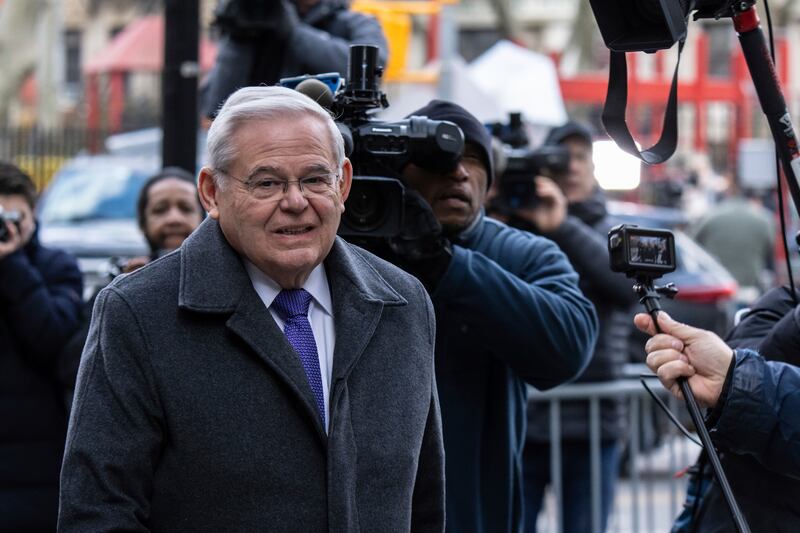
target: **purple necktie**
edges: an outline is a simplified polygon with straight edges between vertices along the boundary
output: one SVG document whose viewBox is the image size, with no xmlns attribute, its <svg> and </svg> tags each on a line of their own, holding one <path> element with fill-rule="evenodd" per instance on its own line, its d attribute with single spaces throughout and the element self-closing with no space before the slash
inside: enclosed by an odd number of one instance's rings
<svg viewBox="0 0 800 533">
<path fill-rule="evenodd" d="M 294 289 L 292 290 L 282 290 L 273 301 L 272 307 L 285 322 L 284 332 L 288 340 L 298 354 L 305 371 L 310 386 L 314 394 L 322 421 L 325 427 L 325 410 L 323 390 L 318 354 L 313 332 L 307 315 L 312 296 L 303 289 Z"/>
</svg>

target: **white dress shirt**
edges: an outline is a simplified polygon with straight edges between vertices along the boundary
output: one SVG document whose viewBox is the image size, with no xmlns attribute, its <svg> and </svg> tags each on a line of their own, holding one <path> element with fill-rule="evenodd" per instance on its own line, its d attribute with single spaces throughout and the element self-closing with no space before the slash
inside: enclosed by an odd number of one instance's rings
<svg viewBox="0 0 800 533">
<path fill-rule="evenodd" d="M 308 318 L 313 332 L 318 354 L 324 399 L 326 430 L 330 420 L 329 395 L 335 343 L 335 333 L 333 317 L 332 301 L 328 282 L 324 267 L 321 263 L 311 273 L 303 287 L 312 297 L 309 309 Z M 280 286 L 249 261 L 244 258 L 244 265 L 256 292 L 270 312 L 282 332 L 285 325 L 284 320 L 270 307 L 273 301 L 282 290 Z"/>
</svg>

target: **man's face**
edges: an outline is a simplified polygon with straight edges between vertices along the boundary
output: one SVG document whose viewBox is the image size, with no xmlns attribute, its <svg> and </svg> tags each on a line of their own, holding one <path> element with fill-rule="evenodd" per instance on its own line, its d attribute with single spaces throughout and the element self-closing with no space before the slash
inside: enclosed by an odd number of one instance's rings
<svg viewBox="0 0 800 533">
<path fill-rule="evenodd" d="M 19 227 L 22 245 L 27 244 L 31 239 L 35 229 L 35 223 L 32 209 L 24 196 L 15 194 L 9 195 L 0 195 L 0 205 L 5 212 L 14 211 L 19 213 L 21 217 Z"/>
<path fill-rule="evenodd" d="M 403 177 L 406 184 L 417 191 L 428 203 L 446 233 L 453 234 L 465 229 L 477 216 L 485 200 L 487 184 L 487 169 L 482 159 L 480 149 L 468 141 L 463 155 L 454 169 L 446 174 L 436 174 L 412 164 L 407 165 L 403 172 Z"/>
<path fill-rule="evenodd" d="M 579 137 L 567 137 L 561 144 L 568 149 L 570 156 L 569 168 L 566 175 L 559 177 L 556 181 L 564 193 L 569 203 L 582 202 L 589 198 L 593 193 L 596 183 L 594 176 L 594 166 L 592 158 L 592 147 Z"/>
<path fill-rule="evenodd" d="M 284 288 L 300 287 L 313 269 L 323 261 L 332 247 L 352 179 L 352 167 L 347 159 L 341 169 L 337 168 L 329 131 L 318 118 L 290 116 L 268 120 L 255 120 L 242 124 L 234 134 L 233 142 L 238 156 L 231 168 L 224 170 L 220 187 L 213 182 L 211 169 L 203 168 L 200 178 L 200 193 L 205 207 L 211 217 L 218 220 L 225 236 L 231 246 Z M 263 183 L 263 177 L 291 181 L 325 174 L 338 174 L 342 179 L 334 181 L 327 193 L 306 197 L 302 194 L 297 183 L 290 183 L 286 193 L 273 198 L 260 199 L 252 187 L 254 183 Z"/>
<path fill-rule="evenodd" d="M 144 232 L 148 241 L 158 250 L 170 251 L 179 247 L 186 238 L 202 221 L 201 209 L 197 199 L 196 187 L 191 183 L 185 180 L 177 178 L 165 178 L 155 183 L 149 188 L 147 202 L 144 214 L 145 225 Z"/>
</svg>

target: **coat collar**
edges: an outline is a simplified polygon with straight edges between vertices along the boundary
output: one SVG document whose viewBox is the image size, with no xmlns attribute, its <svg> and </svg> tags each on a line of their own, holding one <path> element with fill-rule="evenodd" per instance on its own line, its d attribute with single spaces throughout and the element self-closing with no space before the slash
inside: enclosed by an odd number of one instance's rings
<svg viewBox="0 0 800 533">
<path fill-rule="evenodd" d="M 309 414 L 322 440 L 326 442 L 325 431 L 318 415 L 314 397 L 299 359 L 256 292 L 237 252 L 231 248 L 216 221 L 210 218 L 205 220 L 181 247 L 179 308 L 199 313 L 230 314 L 226 326 L 242 339 L 289 387 L 297 395 Z M 336 406 L 343 384 L 368 344 L 380 320 L 384 306 L 406 305 L 407 301 L 367 262 L 361 252 L 337 237 L 325 263 L 331 293 L 336 337 L 331 384 L 330 415 L 335 417 Z M 331 431 L 336 420 L 331 417 Z"/>
</svg>

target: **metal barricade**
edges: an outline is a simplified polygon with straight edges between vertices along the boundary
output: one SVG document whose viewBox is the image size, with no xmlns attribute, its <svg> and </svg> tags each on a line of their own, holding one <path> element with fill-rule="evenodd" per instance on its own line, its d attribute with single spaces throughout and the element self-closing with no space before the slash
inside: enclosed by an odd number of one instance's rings
<svg viewBox="0 0 800 533">
<path fill-rule="evenodd" d="M 680 511 L 685 494 L 686 477 L 676 475 L 695 461 L 699 448 L 680 433 L 657 407 L 638 379 L 624 379 L 610 382 L 567 384 L 545 392 L 529 388 L 529 402 L 548 402 L 550 438 L 550 487 L 545 497 L 537 523 L 537 533 L 563 533 L 562 498 L 564 482 L 561 469 L 561 402 L 574 401 L 587 402 L 589 407 L 589 436 L 591 484 L 591 520 L 593 533 L 601 532 L 601 450 L 600 403 L 601 399 L 622 399 L 628 404 L 629 427 L 623 443 L 628 459 L 627 474 L 618 478 L 612 508 L 609 514 L 606 531 L 619 533 L 667 532 Z M 674 413 L 678 414 L 684 407 L 654 380 L 650 388 L 663 399 Z M 654 449 L 649 449 L 649 443 L 643 446 L 643 433 L 652 428 L 661 434 L 661 444 Z"/>
</svg>

